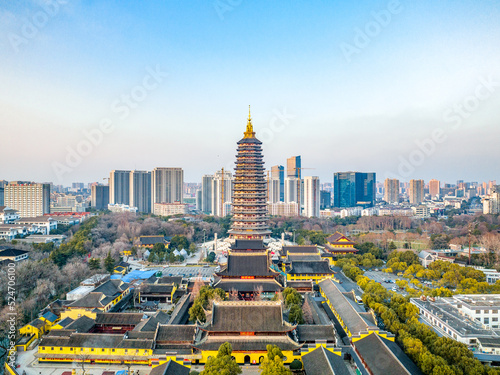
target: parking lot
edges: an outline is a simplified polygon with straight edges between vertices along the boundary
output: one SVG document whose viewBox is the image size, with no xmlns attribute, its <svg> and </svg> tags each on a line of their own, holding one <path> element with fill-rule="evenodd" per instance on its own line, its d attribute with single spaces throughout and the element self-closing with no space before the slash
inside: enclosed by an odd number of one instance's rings
<svg viewBox="0 0 500 375">
<path fill-rule="evenodd" d="M 388 290 L 392 290 L 406 296 L 407 293 L 404 291 L 399 289 L 394 281 L 402 279 L 400 277 L 391 273 L 387 273 L 380 271 L 369 270 L 371 271 L 365 271 L 364 275 L 377 282 L 378 282 Z"/>
</svg>

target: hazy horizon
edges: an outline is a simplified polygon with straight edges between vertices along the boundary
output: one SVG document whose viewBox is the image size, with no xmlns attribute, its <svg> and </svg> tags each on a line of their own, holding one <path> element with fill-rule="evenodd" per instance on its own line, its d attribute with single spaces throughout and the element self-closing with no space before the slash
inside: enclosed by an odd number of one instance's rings
<svg viewBox="0 0 500 375">
<path fill-rule="evenodd" d="M 266 169 L 277 164 L 286 165 L 286 157 L 302 155 L 303 176 L 319 176 L 322 182 L 333 182 L 333 173 L 353 170 L 377 173 L 378 182 L 392 176 L 404 181 L 435 178 L 443 182 L 500 180 L 500 172 L 490 165 L 500 158 L 500 64 L 500 23 L 500 1 L 455 1 L 410 3 L 402 1 L 363 1 L 355 3 L 295 3 L 255 1 L 171 2 L 100 2 L 27 0 L 0 5 L 0 122 L 3 129 L 0 180 L 29 180 L 67 185 L 73 182 L 104 182 L 112 169 L 151 170 L 156 167 L 182 167 L 185 182 L 201 182 L 201 177 L 222 168 L 234 168 L 237 141 L 243 137 L 249 103 L 257 138 L 262 139 Z"/>
</svg>

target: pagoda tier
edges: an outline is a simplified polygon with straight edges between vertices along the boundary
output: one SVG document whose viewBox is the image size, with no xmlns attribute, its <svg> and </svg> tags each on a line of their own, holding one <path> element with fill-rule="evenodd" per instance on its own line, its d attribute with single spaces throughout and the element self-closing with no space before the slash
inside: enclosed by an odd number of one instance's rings
<svg viewBox="0 0 500 375">
<path fill-rule="evenodd" d="M 264 165 L 262 153 L 262 142 L 255 138 L 255 134 L 251 121 L 250 112 L 244 137 L 238 143 L 234 181 L 232 211 L 233 215 L 231 228 L 229 232 L 230 238 L 237 239 L 259 239 L 268 238 L 271 233 L 268 224 L 267 197 L 267 187 L 264 175 Z"/>
</svg>

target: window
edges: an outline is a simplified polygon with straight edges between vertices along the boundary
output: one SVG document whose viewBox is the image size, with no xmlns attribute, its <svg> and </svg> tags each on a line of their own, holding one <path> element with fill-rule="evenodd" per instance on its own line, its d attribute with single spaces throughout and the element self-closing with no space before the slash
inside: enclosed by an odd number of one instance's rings
<svg viewBox="0 0 500 375">
<path fill-rule="evenodd" d="M 94 348 L 92 348 L 91 350 L 93 353 L 94 349 Z"/>
<path fill-rule="evenodd" d="M 73 348 L 70 348 L 70 351 L 73 351 Z"/>
<path fill-rule="evenodd" d="M 498 317 L 493 317 L 492 320 L 493 322 L 497 322 L 498 321 Z"/>
<path fill-rule="evenodd" d="M 61 351 L 64 349 L 61 347 L 58 349 Z"/>
<path fill-rule="evenodd" d="M 476 315 L 477 314 L 480 314 L 481 310 L 475 310 Z"/>
<path fill-rule="evenodd" d="M 115 349 L 112 349 L 112 352 L 115 352 Z"/>
<path fill-rule="evenodd" d="M 484 310 L 484 313 L 487 314 L 489 313 L 489 310 Z"/>
<path fill-rule="evenodd" d="M 498 312 L 498 310 L 492 310 L 492 314 L 497 314 Z"/>
<path fill-rule="evenodd" d="M 484 324 L 489 324 L 489 318 L 484 318 Z"/>
<path fill-rule="evenodd" d="M 54 349 L 54 347 L 51 347 L 52 352 Z"/>
</svg>

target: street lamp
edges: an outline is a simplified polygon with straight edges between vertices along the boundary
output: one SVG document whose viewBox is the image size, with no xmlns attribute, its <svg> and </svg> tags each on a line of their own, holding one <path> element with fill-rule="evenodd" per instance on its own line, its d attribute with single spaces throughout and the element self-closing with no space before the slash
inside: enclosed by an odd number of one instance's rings
<svg viewBox="0 0 500 375">
<path fill-rule="evenodd" d="M 204 239 L 203 243 L 203 247 L 205 252 L 205 259 L 208 255 L 206 253 L 206 243 L 205 245 L 206 239 L 206 229 L 203 229 Z"/>
<path fill-rule="evenodd" d="M 295 235 L 296 229 L 293 229 L 293 244 L 295 244 Z"/>
</svg>

